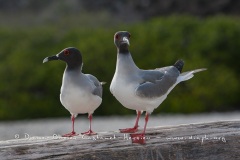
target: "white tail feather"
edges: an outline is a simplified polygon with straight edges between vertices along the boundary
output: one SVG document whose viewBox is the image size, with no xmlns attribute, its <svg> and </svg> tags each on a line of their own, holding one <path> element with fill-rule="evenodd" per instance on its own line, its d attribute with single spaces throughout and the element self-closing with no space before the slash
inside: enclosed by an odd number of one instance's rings
<svg viewBox="0 0 240 160">
<path fill-rule="evenodd" d="M 101 85 L 105 85 L 107 82 L 100 82 Z"/>
<path fill-rule="evenodd" d="M 194 75 L 194 73 L 200 72 L 206 70 L 206 68 L 201 68 L 203 69 L 198 69 L 194 70 L 181 73 L 179 77 L 178 78 L 178 82 L 185 81 L 191 79 Z"/>
</svg>

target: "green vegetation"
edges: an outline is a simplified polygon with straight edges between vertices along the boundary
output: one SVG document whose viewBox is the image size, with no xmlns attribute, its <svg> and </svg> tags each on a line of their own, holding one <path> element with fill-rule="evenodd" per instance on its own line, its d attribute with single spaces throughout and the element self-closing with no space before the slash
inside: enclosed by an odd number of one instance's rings
<svg viewBox="0 0 240 160">
<path fill-rule="evenodd" d="M 141 22 L 129 25 L 106 27 L 101 27 L 87 26 L 81 27 L 76 23 L 70 27 L 65 24 L 53 25 L 46 25 L 22 28 L 12 27 L 0 27 L 0 120 L 64 116 L 69 116 L 69 112 L 63 108 L 59 100 L 60 89 L 63 71 L 65 67 L 64 63 L 60 61 L 42 64 L 42 60 L 47 56 L 56 54 L 64 48 L 72 46 L 79 48 L 83 55 L 84 66 L 82 72 L 94 74 L 101 81 L 105 81 L 108 83 L 104 87 L 103 103 L 95 112 L 96 115 L 126 114 L 135 112 L 124 108 L 111 94 L 109 90 L 109 86 L 115 70 L 116 56 L 116 49 L 113 43 L 113 36 L 116 31 L 121 30 L 127 30 L 132 34 L 130 50 L 137 65 L 141 68 L 145 69 L 156 68 L 174 64 L 177 59 L 184 59 L 185 63 L 184 71 L 200 68 L 209 68 L 204 72 L 196 74 L 194 78 L 186 82 L 181 83 L 170 93 L 168 97 L 154 113 L 170 112 L 175 113 L 179 112 L 184 113 L 235 110 L 240 104 L 240 90 L 239 77 L 240 65 L 239 61 L 240 57 L 240 22 L 238 18 L 220 16 L 204 19 L 199 19 L 194 17 L 182 16 L 173 16 L 164 18 L 156 18 L 149 21 Z"/>
</svg>

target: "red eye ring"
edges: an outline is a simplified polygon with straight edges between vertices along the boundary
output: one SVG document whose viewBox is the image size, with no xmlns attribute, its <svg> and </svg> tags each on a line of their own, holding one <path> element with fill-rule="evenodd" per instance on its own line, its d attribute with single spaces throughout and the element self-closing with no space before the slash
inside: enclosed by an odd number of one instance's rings
<svg viewBox="0 0 240 160">
<path fill-rule="evenodd" d="M 119 39 L 119 35 L 117 35 L 119 34 L 115 35 L 115 39 L 119 40 L 117 39 Z"/>
<path fill-rule="evenodd" d="M 66 49 L 65 51 L 64 49 L 64 55 L 66 55 L 66 56 L 70 54 L 70 51 Z"/>
</svg>

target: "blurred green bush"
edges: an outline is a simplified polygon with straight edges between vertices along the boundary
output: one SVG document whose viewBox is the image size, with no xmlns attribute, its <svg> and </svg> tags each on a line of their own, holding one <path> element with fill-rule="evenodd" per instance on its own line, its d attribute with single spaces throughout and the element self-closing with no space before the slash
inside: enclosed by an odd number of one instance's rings
<svg viewBox="0 0 240 160">
<path fill-rule="evenodd" d="M 0 120 L 68 116 L 69 114 L 60 103 L 59 98 L 62 76 L 65 66 L 63 62 L 54 62 L 42 64 L 42 60 L 47 56 L 56 54 L 64 48 L 72 46 L 79 48 L 83 55 L 83 72 L 93 74 L 101 81 L 105 81 L 108 83 L 104 87 L 103 104 L 95 111 L 95 115 L 121 115 L 135 112 L 123 107 L 111 94 L 109 90 L 109 86 L 115 70 L 116 56 L 116 49 L 113 43 L 113 36 L 116 31 L 121 30 L 128 30 L 132 36 L 130 42 L 131 43 L 130 50 L 135 61 L 138 66 L 143 69 L 157 68 L 174 64 L 177 59 L 184 59 L 185 63 L 183 71 L 205 67 L 209 69 L 204 72 L 196 74 L 194 78 L 186 82 L 181 83 L 171 92 L 167 98 L 154 113 L 170 112 L 175 114 L 176 112 L 187 113 L 236 110 L 240 103 L 239 97 L 240 93 L 239 75 L 240 65 L 239 61 L 240 57 L 240 23 L 239 18 L 220 16 L 203 19 L 187 16 L 171 16 L 163 18 L 156 18 L 148 21 L 127 25 L 104 27 L 85 26 L 79 27 L 77 23 L 73 23 L 74 25 L 69 26 L 63 23 L 58 25 L 47 24 L 40 26 L 22 28 L 12 27 L 0 27 Z"/>
</svg>

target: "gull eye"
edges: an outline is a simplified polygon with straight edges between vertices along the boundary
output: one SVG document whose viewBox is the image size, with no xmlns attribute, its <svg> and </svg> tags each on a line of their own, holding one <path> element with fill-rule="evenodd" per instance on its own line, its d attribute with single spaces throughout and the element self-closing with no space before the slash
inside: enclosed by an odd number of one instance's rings
<svg viewBox="0 0 240 160">
<path fill-rule="evenodd" d="M 66 49 L 65 51 L 64 49 L 64 55 L 68 56 L 70 53 L 70 51 Z"/>
<path fill-rule="evenodd" d="M 117 39 L 119 39 L 119 35 L 117 35 L 119 34 L 115 35 L 115 39 L 119 40 Z"/>
</svg>

